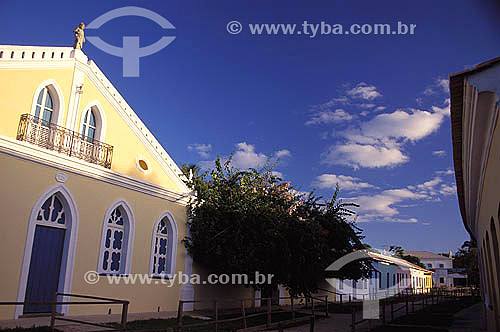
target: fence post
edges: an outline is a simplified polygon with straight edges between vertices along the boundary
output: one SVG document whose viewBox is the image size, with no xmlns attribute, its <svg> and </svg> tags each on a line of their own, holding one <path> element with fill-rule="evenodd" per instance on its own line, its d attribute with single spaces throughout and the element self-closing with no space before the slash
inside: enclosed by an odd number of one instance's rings
<svg viewBox="0 0 500 332">
<path fill-rule="evenodd" d="M 405 296 L 405 305 L 406 315 L 408 315 L 409 311 L 408 296 Z"/>
<path fill-rule="evenodd" d="M 54 295 L 54 302 L 51 307 L 51 321 L 50 326 L 52 330 L 54 330 L 55 322 L 56 307 L 57 297 L 57 291 Z"/>
<path fill-rule="evenodd" d="M 386 324 L 386 310 L 385 301 L 384 299 L 380 299 L 382 300 L 380 301 L 382 305 L 382 321 L 384 327 Z"/>
<path fill-rule="evenodd" d="M 325 298 L 325 316 L 328 317 L 329 315 L 329 311 L 328 304 L 329 306 L 328 299 L 328 295 L 326 295 Z"/>
<path fill-rule="evenodd" d="M 278 330 L 279 332 L 283 332 L 284 331 L 283 328 L 282 324 L 280 321 L 278 325 Z"/>
<path fill-rule="evenodd" d="M 241 305 L 243 321 L 243 327 L 246 328 L 247 328 L 247 324 L 245 308 L 245 300 L 241 300 Z"/>
<path fill-rule="evenodd" d="M 356 307 L 354 306 L 352 306 L 351 323 L 351 331 L 354 332 L 355 332 L 356 315 Z"/>
<path fill-rule="evenodd" d="M 122 330 L 125 330 L 126 328 L 127 323 L 128 307 L 129 303 L 128 302 L 124 302 L 122 305 L 121 325 Z"/>
<path fill-rule="evenodd" d="M 267 301 L 267 318 L 266 327 L 268 327 L 268 329 L 271 325 L 271 298 L 267 298 L 266 303 Z"/>
<path fill-rule="evenodd" d="M 311 309 L 313 317 L 314 317 L 315 313 L 314 301 L 314 297 L 311 296 Z"/>
<path fill-rule="evenodd" d="M 181 300 L 179 300 L 178 310 L 177 319 L 177 330 L 178 332 L 182 331 L 182 325 L 183 307 L 183 301 Z"/>
<path fill-rule="evenodd" d="M 217 332 L 218 328 L 218 303 L 216 299 L 214 302 L 214 309 L 215 325 L 215 332 Z"/>
<path fill-rule="evenodd" d="M 294 298 L 295 297 L 291 296 L 291 304 L 292 318 L 294 322 L 296 318 L 295 316 L 294 303 Z"/>
<path fill-rule="evenodd" d="M 413 296 L 412 298 L 412 313 L 416 312 L 415 311 L 415 300 Z"/>
<path fill-rule="evenodd" d="M 391 311 L 391 323 L 394 319 L 394 303 L 392 300 L 390 305 Z"/>
<path fill-rule="evenodd" d="M 310 318 L 310 332 L 314 332 L 315 319 L 314 316 Z"/>
</svg>

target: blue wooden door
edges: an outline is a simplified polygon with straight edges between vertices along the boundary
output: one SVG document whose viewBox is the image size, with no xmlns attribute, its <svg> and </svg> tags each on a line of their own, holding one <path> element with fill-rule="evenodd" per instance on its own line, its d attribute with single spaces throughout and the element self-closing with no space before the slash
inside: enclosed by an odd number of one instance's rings
<svg viewBox="0 0 500 332">
<path fill-rule="evenodd" d="M 59 278 L 64 245 L 65 229 L 60 228 L 37 225 L 35 229 L 28 279 L 26 289 L 25 302 L 32 302 L 53 301 L 54 295 L 58 288 Z M 28 304 L 24 306 L 24 313 L 45 313 L 51 311 L 51 305 L 32 305 Z"/>
</svg>

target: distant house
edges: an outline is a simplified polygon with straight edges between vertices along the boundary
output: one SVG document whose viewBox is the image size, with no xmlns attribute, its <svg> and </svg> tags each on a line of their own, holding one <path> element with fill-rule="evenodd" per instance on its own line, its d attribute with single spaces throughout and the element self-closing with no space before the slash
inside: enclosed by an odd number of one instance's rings
<svg viewBox="0 0 500 332">
<path fill-rule="evenodd" d="M 461 273 L 460 274 L 461 270 L 453 268 L 453 258 L 451 257 L 451 253 L 447 256 L 445 256 L 427 251 L 405 251 L 405 254 L 413 256 L 418 257 L 428 270 L 434 271 L 433 278 L 433 287 L 451 287 L 455 286 L 455 279 L 466 279 L 467 275 L 465 273 Z"/>
<path fill-rule="evenodd" d="M 344 302 L 350 298 L 354 300 L 361 300 L 371 298 L 381 298 L 394 295 L 405 291 L 409 291 L 421 293 L 426 292 L 432 287 L 432 271 L 420 267 L 398 257 L 372 251 L 368 253 L 372 261 L 373 271 L 370 278 L 357 280 L 328 279 L 331 285 L 335 285 L 334 289 L 329 288 L 342 296 L 337 294 L 337 302 L 341 297 Z"/>
</svg>

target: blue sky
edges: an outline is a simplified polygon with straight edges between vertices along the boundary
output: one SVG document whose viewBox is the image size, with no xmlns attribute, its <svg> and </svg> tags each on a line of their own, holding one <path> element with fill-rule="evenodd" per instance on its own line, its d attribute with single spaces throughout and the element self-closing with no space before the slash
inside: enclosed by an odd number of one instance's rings
<svg viewBox="0 0 500 332">
<path fill-rule="evenodd" d="M 123 36 L 140 36 L 142 47 L 154 43 L 163 35 L 176 36 L 175 41 L 161 51 L 140 60 L 140 78 L 122 77 L 122 59 L 105 53 L 87 41 L 83 50 L 106 74 L 178 164 L 191 162 L 206 165 L 218 155 L 227 156 L 233 151 L 236 165 L 242 167 L 260 167 L 269 156 L 281 156 L 276 170 L 303 191 L 315 190 L 325 197 L 332 195 L 336 183 L 340 184 L 342 198 L 360 203 L 358 220 L 368 243 L 376 247 L 394 244 L 410 249 L 441 251 L 455 250 L 467 237 L 459 213 L 453 172 L 447 82 L 448 75 L 500 55 L 500 25 L 496 20 L 500 9 L 488 1 L 323 1 L 308 2 L 286 1 L 86 1 L 82 2 L 54 1 L 37 2 L 0 0 L 0 44 L 72 46 L 73 30 L 80 21 L 88 23 L 109 10 L 128 5 L 140 6 L 154 11 L 169 20 L 177 29 L 164 32 L 156 23 L 140 17 L 123 17 L 110 21 L 97 30 L 87 30 L 87 36 L 98 36 L 110 44 L 121 46 Z M 301 25 L 304 21 L 344 25 L 386 23 L 394 26 L 399 22 L 417 25 L 413 35 L 318 35 L 313 38 L 306 35 L 251 35 L 247 24 L 286 23 Z M 244 30 L 235 36 L 227 32 L 226 24 L 233 19 L 241 22 Z"/>
</svg>

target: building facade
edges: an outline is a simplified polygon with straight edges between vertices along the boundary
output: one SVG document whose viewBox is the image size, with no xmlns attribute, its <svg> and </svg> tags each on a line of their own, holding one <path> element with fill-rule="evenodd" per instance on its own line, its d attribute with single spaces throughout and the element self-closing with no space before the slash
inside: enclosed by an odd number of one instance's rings
<svg viewBox="0 0 500 332">
<path fill-rule="evenodd" d="M 103 276 L 110 275 L 120 277 L 138 273 L 155 278 L 170 277 L 180 271 L 191 273 L 191 261 L 181 241 L 186 235 L 186 205 L 191 195 L 183 180 L 181 171 L 133 110 L 96 65 L 82 51 L 67 47 L 37 47 L 0 45 L 0 161 L 1 207 L 4 213 L 0 235 L 0 258 L 3 268 L 0 301 L 30 302 L 52 300 L 55 292 L 83 294 L 131 300 L 130 312 L 150 312 L 160 310 L 176 310 L 179 298 L 194 299 L 193 286 L 175 283 L 170 287 L 161 283 L 131 285 L 110 283 Z M 47 312 L 51 308 L 41 305 L 0 306 L 0 319 L 18 318 L 23 315 Z M 108 314 L 108 306 L 66 306 L 56 308 L 61 314 Z M 96 271 L 101 277 L 97 283 L 86 281 L 87 271 Z"/>
<path fill-rule="evenodd" d="M 345 301 L 349 299 L 354 300 L 359 300 L 390 297 L 406 291 L 420 293 L 428 292 L 432 285 L 432 272 L 395 256 L 373 252 L 367 253 L 371 259 L 371 263 L 374 270 L 369 278 L 357 280 L 352 280 L 330 279 L 329 283 L 335 287 L 328 289 L 340 294 L 335 296 L 337 301 Z"/>
<path fill-rule="evenodd" d="M 408 255 L 414 256 L 419 258 L 421 262 L 425 265 L 427 269 L 433 271 L 433 278 L 432 282 L 434 287 L 454 287 L 454 278 L 461 277 L 461 275 L 457 275 L 457 273 L 453 273 L 453 258 L 451 257 L 451 253 L 447 256 L 445 256 L 426 251 L 405 251 L 405 254 Z"/>
<path fill-rule="evenodd" d="M 451 112 L 453 151 L 454 164 L 460 210 L 464 224 L 471 237 L 478 242 L 481 284 L 487 319 L 488 331 L 500 331 L 500 250 L 499 246 L 500 218 L 500 132 L 497 124 L 499 110 L 500 82 L 500 57 L 477 65 L 473 68 L 450 76 Z"/>
</svg>

